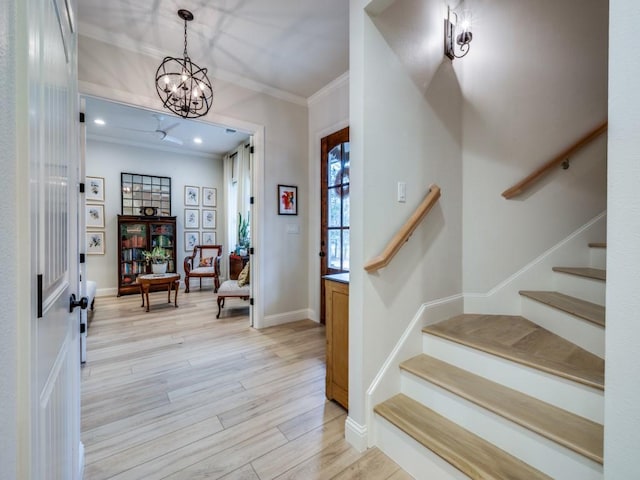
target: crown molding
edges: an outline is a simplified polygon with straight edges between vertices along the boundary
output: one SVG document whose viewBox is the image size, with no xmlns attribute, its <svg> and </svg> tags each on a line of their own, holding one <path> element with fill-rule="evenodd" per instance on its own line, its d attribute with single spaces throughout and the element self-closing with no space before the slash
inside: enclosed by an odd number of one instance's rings
<svg viewBox="0 0 640 480">
<path fill-rule="evenodd" d="M 318 102 L 325 97 L 349 82 L 349 71 L 347 71 L 323 87 L 307 99 L 307 106 L 310 107 Z"/>
</svg>

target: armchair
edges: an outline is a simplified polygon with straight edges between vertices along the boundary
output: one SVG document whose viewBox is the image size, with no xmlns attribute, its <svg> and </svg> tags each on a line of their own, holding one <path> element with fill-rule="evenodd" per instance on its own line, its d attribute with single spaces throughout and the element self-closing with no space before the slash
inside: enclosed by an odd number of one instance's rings
<svg viewBox="0 0 640 480">
<path fill-rule="evenodd" d="M 217 292 L 220 285 L 220 262 L 222 254 L 222 245 L 195 245 L 192 255 L 185 257 L 184 261 L 185 281 L 185 293 L 189 293 L 191 278 L 200 278 L 200 289 L 202 286 L 201 278 L 213 278 L 214 282 L 214 292 Z"/>
</svg>

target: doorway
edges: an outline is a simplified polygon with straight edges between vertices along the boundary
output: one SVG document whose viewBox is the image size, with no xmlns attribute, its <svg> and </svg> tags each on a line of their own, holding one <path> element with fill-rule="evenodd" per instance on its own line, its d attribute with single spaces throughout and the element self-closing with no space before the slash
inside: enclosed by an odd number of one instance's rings
<svg viewBox="0 0 640 480">
<path fill-rule="evenodd" d="M 320 250 L 320 271 L 321 277 L 331 274 L 349 272 L 350 218 L 349 188 L 350 178 L 349 174 L 350 162 L 349 126 L 321 139 L 321 227 Z M 320 309 L 320 322 L 325 325 L 325 293 L 324 282 L 321 280 Z"/>
</svg>

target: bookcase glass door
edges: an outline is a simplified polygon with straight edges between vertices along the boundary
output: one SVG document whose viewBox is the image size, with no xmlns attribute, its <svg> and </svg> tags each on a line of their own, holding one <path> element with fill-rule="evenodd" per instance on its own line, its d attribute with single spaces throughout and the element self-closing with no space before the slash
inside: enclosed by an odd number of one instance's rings
<svg viewBox="0 0 640 480">
<path fill-rule="evenodd" d="M 166 254 L 172 256 L 168 263 L 167 271 L 175 274 L 175 260 L 173 256 L 174 247 L 176 238 L 173 224 L 161 223 L 156 224 L 152 223 L 150 227 L 151 233 L 151 248 L 160 247 L 164 249 Z"/>
<path fill-rule="evenodd" d="M 121 285 L 135 285 L 137 276 L 146 273 L 146 265 L 142 251 L 148 250 L 147 241 L 147 225 L 143 223 L 129 223 L 120 225 L 121 259 L 121 270 Z"/>
</svg>

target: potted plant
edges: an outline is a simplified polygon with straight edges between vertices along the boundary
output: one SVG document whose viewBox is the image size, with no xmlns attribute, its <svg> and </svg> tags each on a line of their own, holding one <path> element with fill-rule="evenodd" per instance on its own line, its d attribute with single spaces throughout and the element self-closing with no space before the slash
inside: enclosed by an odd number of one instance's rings
<svg viewBox="0 0 640 480">
<path fill-rule="evenodd" d="M 238 254 L 242 256 L 246 255 L 248 246 L 250 242 L 249 237 L 249 221 L 248 217 L 243 219 L 242 213 L 239 213 L 238 230 L 238 246 L 237 250 Z"/>
<path fill-rule="evenodd" d="M 156 246 L 150 251 L 144 250 L 142 254 L 146 263 L 151 265 L 152 271 L 154 273 L 166 273 L 167 269 L 167 262 L 171 259 L 171 255 L 162 247 Z"/>
</svg>

